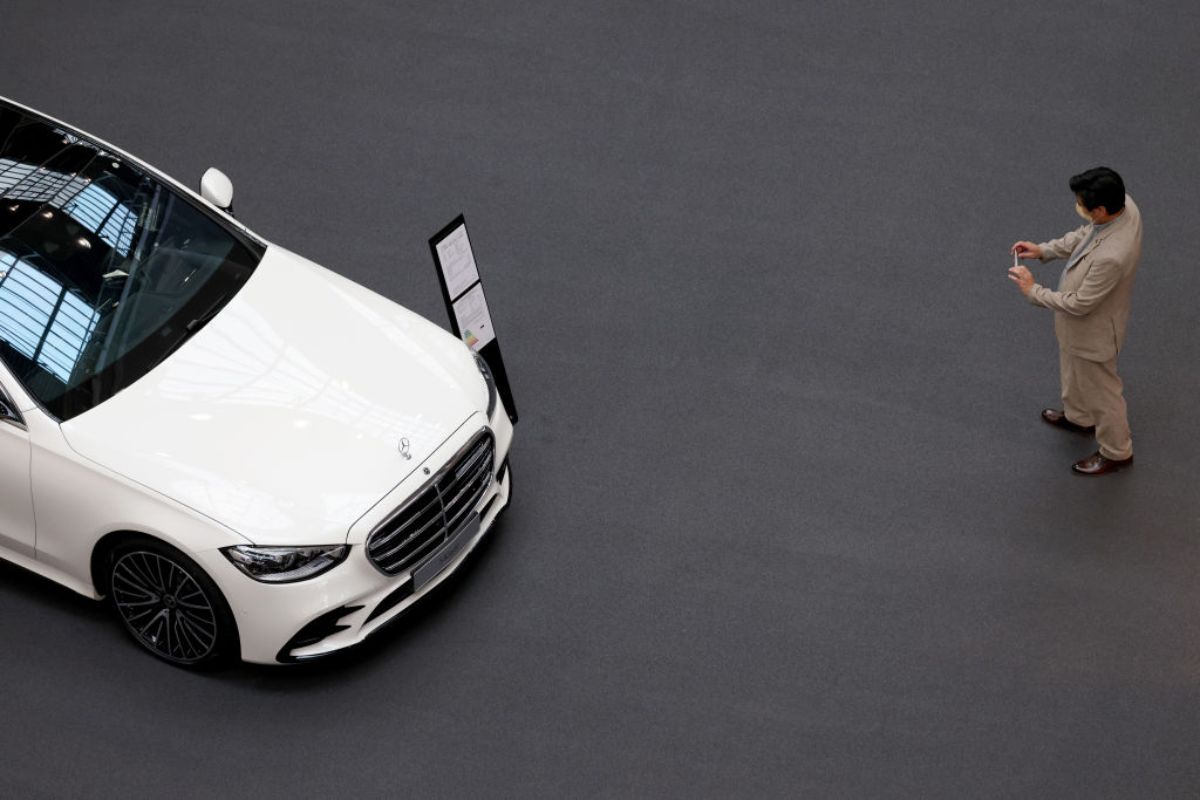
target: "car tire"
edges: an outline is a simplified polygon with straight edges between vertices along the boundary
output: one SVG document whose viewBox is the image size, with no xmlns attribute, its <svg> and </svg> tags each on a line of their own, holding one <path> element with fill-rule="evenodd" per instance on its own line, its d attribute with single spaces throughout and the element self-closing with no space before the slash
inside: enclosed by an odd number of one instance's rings
<svg viewBox="0 0 1200 800">
<path fill-rule="evenodd" d="M 228 663 L 238 652 L 238 638 L 235 620 L 226 600 L 214 582 L 193 560 L 175 548 L 150 538 L 138 538 L 124 541 L 111 551 L 106 561 L 106 579 L 110 604 L 125 630 L 143 647 L 160 659 L 184 668 L 211 669 Z"/>
</svg>

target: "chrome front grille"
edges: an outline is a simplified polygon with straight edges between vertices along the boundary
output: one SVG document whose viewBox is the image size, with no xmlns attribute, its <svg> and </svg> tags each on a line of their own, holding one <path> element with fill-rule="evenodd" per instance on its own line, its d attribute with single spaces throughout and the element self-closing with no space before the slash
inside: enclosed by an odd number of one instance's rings
<svg viewBox="0 0 1200 800">
<path fill-rule="evenodd" d="M 395 574 L 416 566 L 430 555 L 468 520 L 493 480 L 494 441 L 490 431 L 483 431 L 448 462 L 430 482 L 370 534 L 367 544 L 367 556 L 374 565 L 386 574 Z"/>
</svg>

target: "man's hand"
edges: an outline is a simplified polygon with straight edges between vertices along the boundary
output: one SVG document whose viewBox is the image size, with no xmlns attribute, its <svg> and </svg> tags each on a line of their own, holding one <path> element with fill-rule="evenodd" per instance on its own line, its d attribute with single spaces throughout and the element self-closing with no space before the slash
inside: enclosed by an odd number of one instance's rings
<svg viewBox="0 0 1200 800">
<path fill-rule="evenodd" d="M 1018 241 L 1011 246 L 1010 252 L 1016 255 L 1018 259 L 1031 258 L 1040 259 L 1043 254 L 1041 249 L 1037 244 L 1027 241 Z"/>
<path fill-rule="evenodd" d="M 1023 295 L 1028 296 L 1031 289 L 1034 284 L 1034 279 L 1030 271 L 1024 266 L 1009 267 L 1008 274 L 1009 279 L 1015 282 Z"/>
</svg>

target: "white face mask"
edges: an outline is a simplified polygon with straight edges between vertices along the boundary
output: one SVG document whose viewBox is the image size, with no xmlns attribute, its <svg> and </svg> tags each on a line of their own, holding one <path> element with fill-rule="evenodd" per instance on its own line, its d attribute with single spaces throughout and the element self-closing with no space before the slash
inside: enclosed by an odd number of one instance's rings
<svg viewBox="0 0 1200 800">
<path fill-rule="evenodd" d="M 1090 214 L 1081 203 L 1077 201 L 1075 208 L 1078 215 L 1084 220 L 1089 223 L 1093 223 L 1094 222 Z"/>
</svg>

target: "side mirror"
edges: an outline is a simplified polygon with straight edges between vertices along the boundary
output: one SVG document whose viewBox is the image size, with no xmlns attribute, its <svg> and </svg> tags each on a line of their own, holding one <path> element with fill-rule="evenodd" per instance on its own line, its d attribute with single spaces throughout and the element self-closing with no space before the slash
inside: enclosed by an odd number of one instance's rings
<svg viewBox="0 0 1200 800">
<path fill-rule="evenodd" d="M 215 168 L 209 168 L 202 176 L 200 184 L 200 193 L 203 198 L 217 207 L 232 215 L 233 184 L 223 172 Z"/>
</svg>

